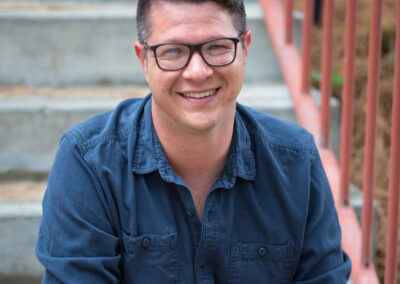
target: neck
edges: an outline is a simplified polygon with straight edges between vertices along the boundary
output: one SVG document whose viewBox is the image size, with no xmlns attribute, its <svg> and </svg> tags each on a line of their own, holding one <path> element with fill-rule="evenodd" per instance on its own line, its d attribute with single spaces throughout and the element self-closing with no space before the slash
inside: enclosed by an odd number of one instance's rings
<svg viewBox="0 0 400 284">
<path fill-rule="evenodd" d="M 232 138 L 234 122 L 235 110 L 233 109 L 232 113 L 219 123 L 207 131 L 196 132 L 183 129 L 175 126 L 173 121 L 168 122 L 168 118 L 162 118 L 152 113 L 154 126 L 168 160 L 173 170 L 181 177 L 188 187 L 191 193 L 200 221 L 202 219 L 205 201 L 208 193 L 220 174 L 227 160 Z"/>
<path fill-rule="evenodd" d="M 215 127 L 209 131 L 202 133 L 193 133 L 189 134 L 186 132 L 172 129 L 163 124 L 161 120 L 153 117 L 154 126 L 172 169 L 185 181 L 191 191 L 207 190 L 207 192 L 218 177 L 222 170 L 227 160 L 232 138 L 234 119 L 234 112 L 232 117 L 222 125 Z"/>
</svg>

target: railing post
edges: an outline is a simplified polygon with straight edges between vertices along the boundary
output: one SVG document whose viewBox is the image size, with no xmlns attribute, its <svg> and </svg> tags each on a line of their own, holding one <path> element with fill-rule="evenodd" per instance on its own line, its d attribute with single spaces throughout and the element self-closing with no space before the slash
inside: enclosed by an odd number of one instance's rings
<svg viewBox="0 0 400 284">
<path fill-rule="evenodd" d="M 307 94 L 310 90 L 311 56 L 311 34 L 312 30 L 313 14 L 314 0 L 303 0 L 303 6 L 304 16 L 302 30 L 302 45 L 301 52 L 302 54 L 301 59 L 302 65 L 302 69 L 301 76 L 302 74 L 301 86 L 301 90 L 303 94 Z"/>
<path fill-rule="evenodd" d="M 400 184 L 400 114 L 400 0 L 398 0 L 397 7 L 396 41 L 395 68 L 394 78 L 392 120 L 391 147 L 390 168 L 389 191 L 389 199 L 388 214 L 386 248 L 385 273 L 385 284 L 397 283 L 397 263 L 398 241 L 399 208 Z"/>
<path fill-rule="evenodd" d="M 321 94 L 322 98 L 321 103 L 321 129 L 322 147 L 328 147 L 330 138 L 329 131 L 330 133 L 330 112 L 331 114 L 330 102 L 332 90 L 332 83 L 331 79 L 332 69 L 332 61 L 333 39 L 333 30 L 334 10 L 335 6 L 334 4 L 334 0 L 325 0 L 323 8 L 323 25 L 322 48 L 322 67 L 321 65 L 322 75 Z"/>
<path fill-rule="evenodd" d="M 293 19 L 292 15 L 293 9 L 293 0 L 285 0 L 285 42 L 287 45 L 292 43 L 293 41 L 293 31 L 292 33 L 293 27 Z"/>
<path fill-rule="evenodd" d="M 368 80 L 367 91 L 366 134 L 364 152 L 363 192 L 362 225 L 361 261 L 364 266 L 369 266 L 371 260 L 372 228 L 373 202 L 373 198 L 375 178 L 374 172 L 375 160 L 376 127 L 378 100 L 378 91 L 380 72 L 379 68 L 381 52 L 381 24 L 382 4 L 383 0 L 373 0 L 372 4 L 369 46 Z"/>
<path fill-rule="evenodd" d="M 342 204 L 348 205 L 349 201 L 349 191 L 351 167 L 350 168 L 352 147 L 353 116 L 354 94 L 355 78 L 354 80 L 355 70 L 354 66 L 355 58 L 356 24 L 357 10 L 357 0 L 347 0 L 346 7 L 346 30 L 345 39 L 344 62 L 344 83 L 342 95 L 341 131 L 340 148 L 340 194 L 339 199 Z"/>
</svg>

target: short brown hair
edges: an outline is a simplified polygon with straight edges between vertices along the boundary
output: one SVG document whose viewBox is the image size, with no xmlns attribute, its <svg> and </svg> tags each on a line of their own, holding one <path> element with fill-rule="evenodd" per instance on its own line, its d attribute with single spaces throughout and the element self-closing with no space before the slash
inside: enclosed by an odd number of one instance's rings
<svg viewBox="0 0 400 284">
<path fill-rule="evenodd" d="M 146 42 L 150 32 L 149 32 L 151 28 L 148 19 L 148 15 L 152 4 L 163 2 L 177 3 L 178 2 L 196 3 L 213 2 L 218 3 L 227 9 L 232 18 L 233 24 L 237 31 L 240 33 L 244 32 L 246 29 L 246 15 L 243 0 L 139 0 L 137 6 L 137 14 L 136 19 L 138 38 L 139 42 L 143 43 Z"/>
</svg>

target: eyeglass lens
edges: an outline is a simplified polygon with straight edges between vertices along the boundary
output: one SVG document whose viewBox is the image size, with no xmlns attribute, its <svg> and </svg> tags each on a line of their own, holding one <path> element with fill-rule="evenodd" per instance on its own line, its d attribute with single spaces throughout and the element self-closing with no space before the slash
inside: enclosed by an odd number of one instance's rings
<svg viewBox="0 0 400 284">
<path fill-rule="evenodd" d="M 231 39 L 217 39 L 204 43 L 201 47 L 201 54 L 203 58 L 209 65 L 218 66 L 226 65 L 232 63 L 235 58 L 236 48 L 236 43 Z M 162 69 L 173 70 L 184 68 L 190 59 L 191 52 L 190 51 L 190 47 L 186 45 L 177 43 L 172 43 L 170 44 L 164 44 L 157 47 L 155 54 L 159 65 Z"/>
</svg>

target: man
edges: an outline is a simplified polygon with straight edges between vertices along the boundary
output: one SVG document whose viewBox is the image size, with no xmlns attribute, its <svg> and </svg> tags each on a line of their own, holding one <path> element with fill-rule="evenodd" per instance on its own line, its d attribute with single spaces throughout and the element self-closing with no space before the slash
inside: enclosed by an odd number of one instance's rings
<svg viewBox="0 0 400 284">
<path fill-rule="evenodd" d="M 311 135 L 298 127 L 235 103 L 243 83 L 245 63 L 251 36 L 245 25 L 245 13 L 242 1 L 144 0 L 138 2 L 138 28 L 139 40 L 134 46 L 152 94 L 143 99 L 134 99 L 123 102 L 113 111 L 101 114 L 72 128 L 64 135 L 48 181 L 48 187 L 43 203 L 43 214 L 36 254 L 46 269 L 44 283 L 299 283 L 345 283 L 350 271 L 350 261 L 340 246 L 340 229 L 329 186 Z"/>
</svg>

